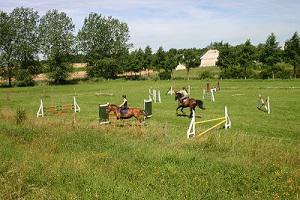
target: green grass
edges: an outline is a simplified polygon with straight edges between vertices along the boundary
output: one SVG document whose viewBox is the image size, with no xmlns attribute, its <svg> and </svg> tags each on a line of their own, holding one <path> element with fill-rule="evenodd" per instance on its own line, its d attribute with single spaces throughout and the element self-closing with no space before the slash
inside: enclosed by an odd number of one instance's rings
<svg viewBox="0 0 300 200">
<path fill-rule="evenodd" d="M 176 117 L 175 113 L 176 103 L 173 96 L 165 95 L 170 86 L 177 87 L 191 85 L 192 89 L 191 97 L 202 99 L 202 89 L 205 85 L 204 81 L 195 80 L 189 81 L 118 81 L 81 82 L 75 85 L 53 86 L 44 85 L 24 88 L 0 88 L 0 186 L 0 199 L 161 199 L 298 199 L 300 192 L 300 122 L 300 109 L 299 105 L 300 93 L 300 80 L 222 80 L 221 91 L 215 94 L 216 102 L 205 101 L 206 111 L 197 110 L 198 121 L 224 116 L 224 105 L 227 105 L 232 122 L 232 128 L 226 131 L 219 127 L 198 140 L 186 140 L 186 133 L 190 119 L 183 117 Z M 145 127 L 135 126 L 135 120 L 128 120 L 126 127 L 116 126 L 98 126 L 98 105 L 106 102 L 121 103 L 121 94 L 128 94 L 129 106 L 143 107 L 143 100 L 148 98 L 149 86 L 161 90 L 162 103 L 153 105 L 153 117 L 148 120 Z M 71 104 L 74 91 L 82 111 L 76 115 L 77 123 L 76 128 L 72 127 L 73 113 L 65 113 L 59 116 L 53 115 L 37 119 L 35 116 L 42 97 L 45 105 Z M 271 116 L 256 109 L 258 95 L 270 96 L 271 108 Z M 26 112 L 26 120 L 22 123 L 16 124 L 17 109 L 24 108 Z M 115 96 L 95 96 L 96 92 L 113 93 Z M 204 125 L 196 128 L 198 133 L 210 125 Z M 217 81 L 213 80 L 210 85 L 214 85 Z"/>
</svg>

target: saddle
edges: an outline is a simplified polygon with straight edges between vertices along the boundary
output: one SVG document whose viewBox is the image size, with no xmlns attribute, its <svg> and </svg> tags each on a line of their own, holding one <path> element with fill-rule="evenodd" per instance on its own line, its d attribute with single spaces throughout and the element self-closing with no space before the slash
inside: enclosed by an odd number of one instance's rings
<svg viewBox="0 0 300 200">
<path fill-rule="evenodd" d="M 182 103 L 186 103 L 184 102 L 188 100 L 188 97 L 183 98 L 182 101 L 181 99 Z"/>
<path fill-rule="evenodd" d="M 128 108 L 120 108 L 120 114 L 122 115 L 126 115 L 128 112 Z"/>
</svg>

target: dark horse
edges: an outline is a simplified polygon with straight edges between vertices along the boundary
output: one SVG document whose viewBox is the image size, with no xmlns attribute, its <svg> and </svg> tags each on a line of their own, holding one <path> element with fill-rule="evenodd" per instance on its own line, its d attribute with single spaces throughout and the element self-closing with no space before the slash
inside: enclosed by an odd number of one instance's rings
<svg viewBox="0 0 300 200">
<path fill-rule="evenodd" d="M 128 119 L 132 117 L 135 117 L 140 123 L 144 122 L 144 121 L 146 114 L 144 110 L 137 108 L 128 108 L 127 113 L 121 113 L 120 110 L 119 106 L 113 104 L 109 104 L 107 107 L 107 113 L 113 112 L 117 119 Z"/>
<path fill-rule="evenodd" d="M 183 100 L 181 99 L 182 95 L 181 93 L 177 92 L 175 94 L 175 100 L 177 100 L 179 105 L 178 106 L 176 110 L 176 114 L 178 115 L 178 112 L 177 112 L 179 108 L 181 108 L 181 112 L 184 113 L 183 110 L 185 108 L 189 107 L 190 109 L 190 117 L 192 117 L 192 111 L 195 111 L 195 107 L 197 106 L 203 110 L 205 109 L 203 105 L 203 101 L 191 98 L 187 98 Z"/>
</svg>

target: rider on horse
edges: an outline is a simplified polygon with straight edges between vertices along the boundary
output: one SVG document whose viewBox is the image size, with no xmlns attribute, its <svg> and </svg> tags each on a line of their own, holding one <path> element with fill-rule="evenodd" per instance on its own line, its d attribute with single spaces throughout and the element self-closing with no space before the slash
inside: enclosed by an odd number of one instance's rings
<svg viewBox="0 0 300 200">
<path fill-rule="evenodd" d="M 126 112 L 128 108 L 128 101 L 126 95 L 122 95 L 123 101 L 123 102 L 124 103 L 120 104 L 119 108 L 120 106 L 120 113 L 122 114 Z"/>
<path fill-rule="evenodd" d="M 183 87 L 181 91 L 180 89 L 178 92 L 179 93 L 183 96 L 180 98 L 180 102 L 184 102 L 185 100 L 185 99 L 189 98 L 188 92 L 187 91 L 185 87 Z"/>
</svg>

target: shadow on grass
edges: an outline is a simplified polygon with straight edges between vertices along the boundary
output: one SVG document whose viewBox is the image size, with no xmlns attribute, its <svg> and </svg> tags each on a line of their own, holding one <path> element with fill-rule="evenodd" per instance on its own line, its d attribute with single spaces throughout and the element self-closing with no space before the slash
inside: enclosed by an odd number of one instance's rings
<svg viewBox="0 0 300 200">
<path fill-rule="evenodd" d="M 190 118 L 190 115 L 184 114 L 175 114 L 179 117 L 185 117 Z M 195 118 L 201 118 L 201 116 L 195 116 Z"/>
</svg>

